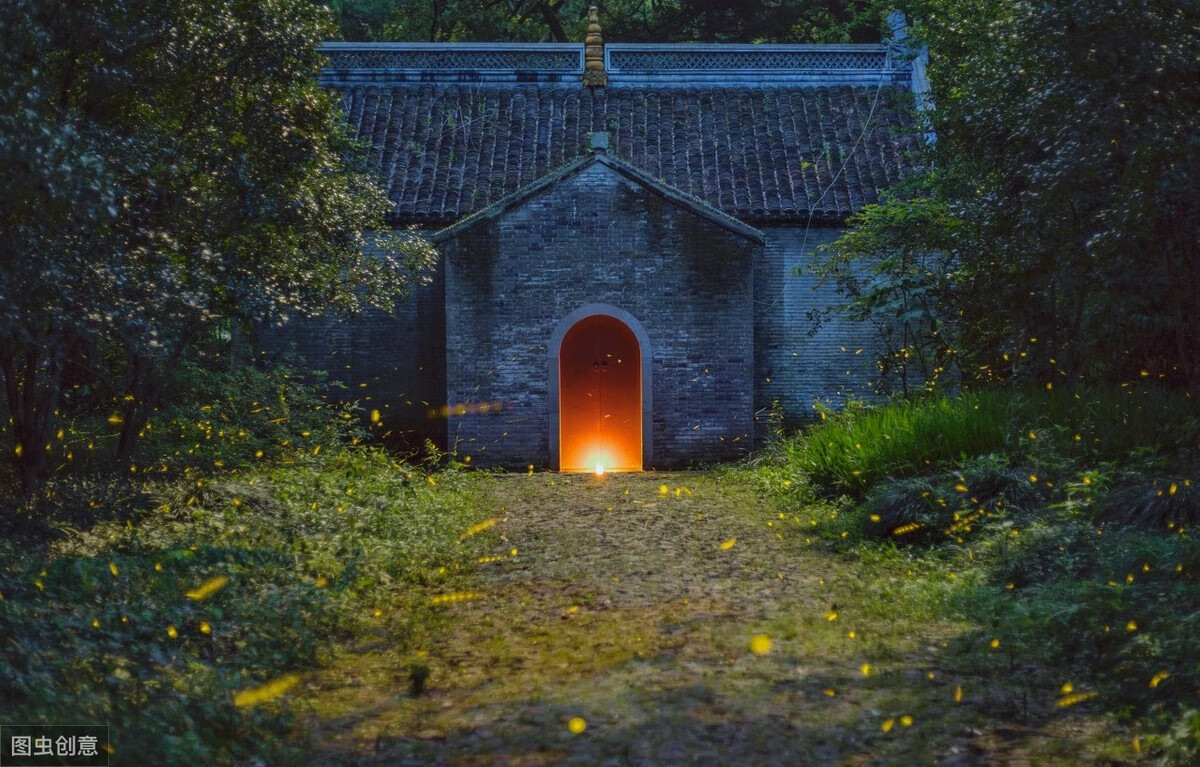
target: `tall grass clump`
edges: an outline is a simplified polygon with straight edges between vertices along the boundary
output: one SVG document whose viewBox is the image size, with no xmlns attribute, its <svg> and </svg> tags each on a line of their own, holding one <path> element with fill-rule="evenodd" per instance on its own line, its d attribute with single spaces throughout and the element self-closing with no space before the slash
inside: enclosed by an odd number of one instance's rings
<svg viewBox="0 0 1200 767">
<path fill-rule="evenodd" d="M 835 415 L 822 410 L 823 420 L 799 436 L 786 442 L 782 451 L 782 460 L 811 483 L 829 490 L 859 494 L 877 479 L 887 476 L 913 476 L 928 470 L 934 464 L 966 456 L 986 454 L 1003 448 L 1010 434 L 1011 398 L 996 391 L 956 397 L 894 403 L 884 407 L 854 408 Z"/>
<path fill-rule="evenodd" d="M 1120 461 L 1133 457 L 1145 460 L 1164 455 L 1177 459 L 1197 449 L 1200 432 L 1200 412 L 1191 398 L 1150 384 L 1110 389 L 1086 388 L 1073 391 L 991 391 L 892 403 L 876 407 L 857 406 L 840 413 L 822 412 L 822 420 L 776 449 L 785 466 L 822 491 L 862 496 L 871 485 L 886 477 L 899 478 L 930 474 L 962 460 L 991 454 L 1009 456 L 1013 462 L 1064 465 L 1082 462 Z"/>
</svg>

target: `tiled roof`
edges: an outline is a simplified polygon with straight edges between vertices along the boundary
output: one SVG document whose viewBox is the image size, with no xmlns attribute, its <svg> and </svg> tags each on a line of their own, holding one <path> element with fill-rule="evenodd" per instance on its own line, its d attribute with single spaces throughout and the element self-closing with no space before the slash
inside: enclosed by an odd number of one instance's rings
<svg viewBox="0 0 1200 767">
<path fill-rule="evenodd" d="M 599 88 L 534 85 L 503 88 L 441 83 L 420 85 L 337 85 L 354 136 L 374 146 L 369 158 L 384 179 L 395 204 L 393 223 L 441 227 L 482 209 L 586 153 L 590 132 L 609 131 L 612 154 L 644 173 L 741 220 L 755 223 L 808 221 L 811 206 L 813 222 L 836 222 L 870 202 L 914 167 L 911 154 L 920 140 L 908 87 L 833 86 L 784 88 Z"/>
</svg>

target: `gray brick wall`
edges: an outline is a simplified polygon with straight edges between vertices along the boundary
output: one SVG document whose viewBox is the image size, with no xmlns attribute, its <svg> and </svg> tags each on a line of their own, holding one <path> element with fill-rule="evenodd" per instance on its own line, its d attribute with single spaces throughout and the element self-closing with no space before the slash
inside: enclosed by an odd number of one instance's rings
<svg viewBox="0 0 1200 767">
<path fill-rule="evenodd" d="M 761 227 L 765 240 L 764 252 L 755 265 L 756 426 L 759 437 L 771 429 L 770 412 L 776 413 L 786 424 L 795 425 L 812 416 L 814 400 L 841 407 L 848 397 L 868 398 L 873 394 L 867 385 L 874 378 L 877 343 L 872 326 L 850 321 L 834 313 L 815 333 L 808 313 L 844 302 L 831 284 L 817 287 L 818 278 L 809 269 L 811 249 L 840 237 L 843 228 L 811 227 L 806 235 L 803 227 Z"/>
<path fill-rule="evenodd" d="M 360 400 L 366 410 L 380 409 L 391 444 L 410 449 L 431 438 L 439 447 L 455 447 L 479 465 L 550 467 L 549 339 L 561 319 L 584 304 L 607 302 L 638 317 L 652 342 L 653 463 L 660 468 L 736 458 L 769 432 L 777 418 L 792 426 L 812 416 L 816 399 L 840 407 L 847 396 L 870 397 L 876 346 L 872 328 L 833 316 L 814 334 L 808 314 L 843 301 L 829 285 L 815 290 L 816 278 L 807 270 L 810 250 L 841 235 L 842 229 L 789 227 L 761 227 L 766 245 L 761 247 L 660 197 L 603 166 L 593 166 L 490 223 L 477 227 L 442 245 L 445 255 L 431 284 L 420 287 L 390 315 L 372 311 L 356 317 L 299 318 L 256 332 L 254 341 L 264 361 L 289 360 L 307 370 L 323 370 L 347 388 L 330 388 L 333 397 Z M 438 411 L 448 402 L 471 411 L 447 417 Z"/>
<path fill-rule="evenodd" d="M 523 202 L 520 206 L 445 241 L 447 385 L 448 403 L 469 410 L 448 420 L 448 443 L 477 465 L 550 466 L 557 460 L 550 455 L 549 341 L 560 320 L 585 304 L 606 303 L 627 311 L 640 321 L 650 339 L 652 362 L 654 468 L 665 468 L 738 457 L 751 447 L 753 427 L 753 263 L 762 247 L 664 198 L 598 163 Z M 480 403 L 500 403 L 502 409 L 477 412 Z"/>
<path fill-rule="evenodd" d="M 382 416 L 381 432 L 388 444 L 404 450 L 419 448 L 427 438 L 445 447 L 445 420 L 429 415 L 445 402 L 445 369 L 444 268 L 440 263 L 430 284 L 419 286 L 390 313 L 371 311 L 354 316 L 294 317 L 283 323 L 257 329 L 252 340 L 264 362 L 287 362 L 307 371 L 326 371 L 331 385 L 326 393 L 336 400 L 360 400 L 365 414 L 377 408 Z"/>
</svg>

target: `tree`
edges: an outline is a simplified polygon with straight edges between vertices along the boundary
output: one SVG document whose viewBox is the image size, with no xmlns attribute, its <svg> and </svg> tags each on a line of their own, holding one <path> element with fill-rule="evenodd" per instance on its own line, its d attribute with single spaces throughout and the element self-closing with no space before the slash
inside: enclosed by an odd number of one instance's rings
<svg viewBox="0 0 1200 767">
<path fill-rule="evenodd" d="M 584 39 L 588 6 L 598 4 L 606 39 L 622 42 L 731 42 L 878 41 L 880 14 L 872 0 L 608 0 L 486 0 L 466 3 L 459 0 L 338 0 L 332 4 L 345 40 L 441 41 L 539 41 L 580 42 Z"/>
<path fill-rule="evenodd" d="M 105 321 L 100 299 L 106 288 L 101 279 L 90 279 L 90 265 L 104 259 L 111 246 L 119 199 L 108 157 L 122 150 L 119 138 L 58 108 L 64 97 L 45 77 L 40 51 L 50 44 L 51 32 L 36 16 L 32 4 L 8 2 L 0 29 L 0 79 L 0 208 L 3 212 L 0 227 L 0 367 L 12 432 L 11 455 L 24 488 L 33 489 L 45 474 L 49 444 L 68 360 L 87 334 L 86 329 Z"/>
<path fill-rule="evenodd" d="M 1192 388 L 1200 382 L 1200 306 L 1193 300 L 1200 286 L 1200 68 L 1200 7 L 1188 0 L 1044 0 L 912 0 L 900 4 L 916 19 L 915 38 L 929 47 L 933 110 L 928 115 L 937 136 L 925 161 L 931 172 L 923 192 L 944 205 L 957 225 L 948 243 L 942 230 L 913 231 L 884 215 L 861 221 L 879 243 L 906 236 L 909 249 L 948 247 L 954 265 L 941 311 L 957 330 L 956 346 L 976 378 L 1018 376 L 1046 383 L 1084 378 L 1128 379 L 1155 376 Z M 912 201 L 900 194 L 890 205 L 905 206 Z"/>
<path fill-rule="evenodd" d="M 839 239 L 817 250 L 814 272 L 833 283 L 849 302 L 842 308 L 851 320 L 869 323 L 878 333 L 880 383 L 892 385 L 905 397 L 912 391 L 932 391 L 946 380 L 955 381 L 959 376 L 957 352 L 951 341 L 957 333 L 945 305 L 953 300 L 950 272 L 953 260 L 951 247 L 959 226 L 941 200 L 923 195 L 917 187 L 879 204 L 866 206 L 848 221 L 850 230 Z"/>
<path fill-rule="evenodd" d="M 86 2 L 7 0 L 4 48 L 3 115 L 11 115 L 0 140 L 5 218 L 0 237 L 0 365 L 13 424 L 14 456 L 24 488 L 35 489 L 46 475 L 46 457 L 67 363 L 82 344 L 118 350 L 124 359 L 105 373 L 122 404 L 110 421 L 121 429 L 117 453 L 125 460 L 158 401 L 167 374 L 194 349 L 194 341 L 224 320 L 259 321 L 292 312 L 309 314 L 388 304 L 401 295 L 410 276 L 432 259 L 432 248 L 411 236 L 387 234 L 384 217 L 391 206 L 379 184 L 356 166 L 339 104 L 316 81 L 323 61 L 315 47 L 333 32 L 327 12 L 305 0 L 90 0 Z"/>
</svg>

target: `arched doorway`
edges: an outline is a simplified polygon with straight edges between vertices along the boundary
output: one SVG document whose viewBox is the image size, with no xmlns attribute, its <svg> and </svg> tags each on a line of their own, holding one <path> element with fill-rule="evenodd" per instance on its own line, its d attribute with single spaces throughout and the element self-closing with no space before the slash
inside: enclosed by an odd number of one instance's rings
<svg viewBox="0 0 1200 767">
<path fill-rule="evenodd" d="M 566 331 L 557 349 L 559 469 L 563 471 L 636 471 L 643 469 L 643 368 L 646 351 L 632 328 L 613 314 L 597 313 L 577 319 Z"/>
</svg>

